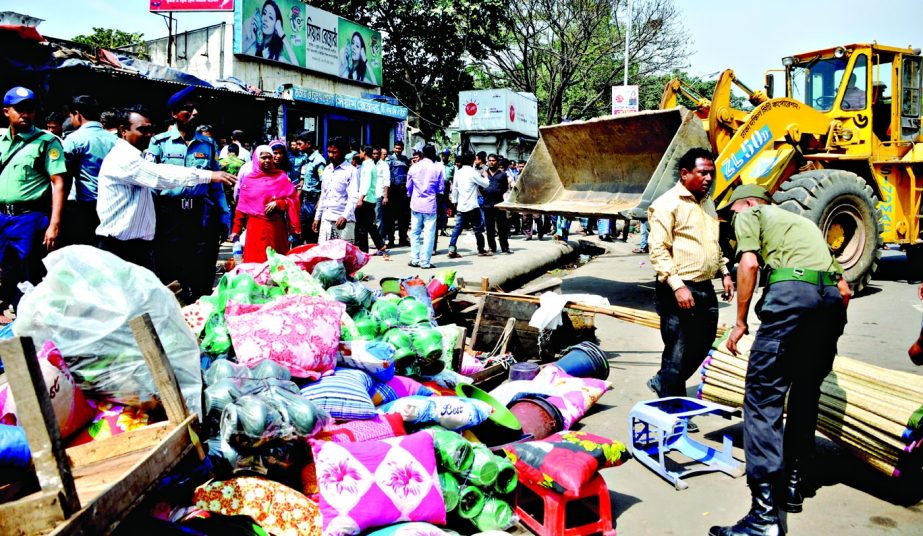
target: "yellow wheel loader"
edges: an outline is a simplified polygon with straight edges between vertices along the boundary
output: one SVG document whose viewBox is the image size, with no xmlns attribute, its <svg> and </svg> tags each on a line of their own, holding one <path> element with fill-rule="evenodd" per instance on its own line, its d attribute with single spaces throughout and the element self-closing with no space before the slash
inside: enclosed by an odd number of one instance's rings
<svg viewBox="0 0 923 536">
<path fill-rule="evenodd" d="M 854 289 L 861 290 L 872 277 L 883 243 L 899 244 L 912 260 L 923 259 L 920 222 L 923 185 L 923 140 L 921 129 L 923 74 L 919 49 L 888 47 L 875 43 L 840 46 L 784 58 L 785 97 L 773 98 L 773 73 L 767 74 L 765 90 L 752 91 L 727 70 L 720 76 L 710 101 L 690 91 L 675 79 L 667 85 L 661 104 L 662 109 L 541 127 L 540 139 L 504 209 L 513 211 L 578 216 L 645 218 L 649 204 L 678 180 L 677 159 L 691 147 L 709 147 L 717 156 L 712 196 L 718 204 L 738 185 L 756 183 L 772 191 L 775 202 L 814 221 L 824 233 Z M 731 87 L 736 84 L 748 94 L 753 110 L 737 110 L 730 105 Z M 679 93 L 694 101 L 694 111 L 675 105 Z"/>
</svg>

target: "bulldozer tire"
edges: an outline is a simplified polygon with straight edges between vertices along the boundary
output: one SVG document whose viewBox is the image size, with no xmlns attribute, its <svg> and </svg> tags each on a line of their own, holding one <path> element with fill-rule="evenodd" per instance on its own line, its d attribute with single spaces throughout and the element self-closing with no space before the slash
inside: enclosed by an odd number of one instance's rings
<svg viewBox="0 0 923 536">
<path fill-rule="evenodd" d="M 869 282 L 878 264 L 882 247 L 880 213 L 877 207 L 878 200 L 872 189 L 862 177 L 844 170 L 827 169 L 812 171 L 795 175 L 785 182 L 773 196 L 773 200 L 781 207 L 812 220 L 820 229 L 843 269 L 846 278 L 856 293 L 861 292 Z"/>
</svg>

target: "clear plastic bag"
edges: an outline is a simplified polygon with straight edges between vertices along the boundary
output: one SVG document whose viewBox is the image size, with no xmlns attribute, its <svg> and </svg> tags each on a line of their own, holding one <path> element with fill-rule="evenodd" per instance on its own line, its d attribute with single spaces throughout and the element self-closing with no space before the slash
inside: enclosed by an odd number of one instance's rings
<svg viewBox="0 0 923 536">
<path fill-rule="evenodd" d="M 44 260 L 48 273 L 44 280 L 21 300 L 14 330 L 16 335 L 32 337 L 37 343 L 51 340 L 58 346 L 79 386 L 88 396 L 131 406 L 149 406 L 154 405 L 156 390 L 151 374 L 128 325 L 129 320 L 145 313 L 149 314 L 170 362 L 190 413 L 201 413 L 202 386 L 199 349 L 196 338 L 187 324 L 173 293 L 162 284 L 152 272 L 94 247 L 78 245 L 51 252 Z"/>
<path fill-rule="evenodd" d="M 317 263 L 312 270 L 312 276 L 320 282 L 325 289 L 347 282 L 347 274 L 344 266 L 342 260 L 330 260 Z"/>
</svg>

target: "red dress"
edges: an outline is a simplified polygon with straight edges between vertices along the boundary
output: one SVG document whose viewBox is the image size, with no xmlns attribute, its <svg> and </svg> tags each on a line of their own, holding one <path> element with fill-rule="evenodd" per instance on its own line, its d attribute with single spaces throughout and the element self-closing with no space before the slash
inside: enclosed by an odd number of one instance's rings
<svg viewBox="0 0 923 536">
<path fill-rule="evenodd" d="M 248 263 L 264 263 L 267 259 L 266 248 L 271 246 L 276 253 L 285 254 L 290 250 L 289 233 L 289 226 L 286 215 L 287 211 L 286 200 L 276 200 L 278 208 L 274 211 L 270 217 L 249 215 L 237 210 L 235 214 L 233 233 L 240 234 L 245 225 L 247 232 L 243 252 L 243 262 Z"/>
</svg>

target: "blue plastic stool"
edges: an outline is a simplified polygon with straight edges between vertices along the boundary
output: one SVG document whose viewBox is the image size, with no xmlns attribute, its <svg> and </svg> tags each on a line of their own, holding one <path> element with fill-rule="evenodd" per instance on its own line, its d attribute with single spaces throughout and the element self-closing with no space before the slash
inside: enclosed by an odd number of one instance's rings
<svg viewBox="0 0 923 536">
<path fill-rule="evenodd" d="M 736 478 L 744 474 L 744 465 L 732 457 L 732 444 L 730 436 L 724 436 L 722 450 L 716 450 L 690 438 L 687 433 L 687 419 L 700 415 L 719 415 L 727 419 L 741 415 L 741 410 L 710 402 L 686 397 L 667 397 L 659 399 L 637 403 L 629 413 L 629 447 L 633 456 L 669 482 L 678 490 L 686 489 L 689 485 L 682 479 L 692 474 L 719 471 Z M 680 471 L 669 471 L 665 464 L 665 455 L 672 450 L 678 451 L 687 457 L 704 465 Z"/>
</svg>

